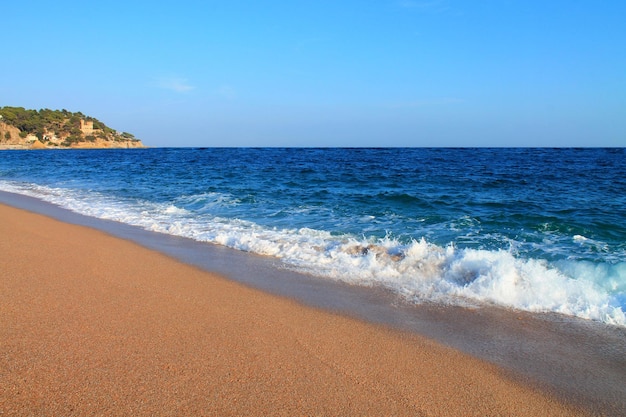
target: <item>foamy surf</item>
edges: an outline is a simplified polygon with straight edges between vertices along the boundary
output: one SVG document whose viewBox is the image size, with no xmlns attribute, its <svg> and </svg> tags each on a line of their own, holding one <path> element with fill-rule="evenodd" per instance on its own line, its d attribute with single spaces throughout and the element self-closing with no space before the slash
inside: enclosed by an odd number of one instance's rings
<svg viewBox="0 0 626 417">
<path fill-rule="evenodd" d="M 157 203 L 139 199 L 119 199 L 97 192 L 44 186 L 26 183 L 0 181 L 0 189 L 32 196 L 84 215 L 121 222 L 153 231 L 226 246 L 235 249 L 279 259 L 285 267 L 327 278 L 363 286 L 384 286 L 412 303 L 430 302 L 479 306 L 483 304 L 491 304 L 533 312 L 553 312 L 626 327 L 626 262 L 604 263 L 563 259 L 551 262 L 521 255 L 510 241 L 504 241 L 501 249 L 460 248 L 453 241 L 446 245 L 434 244 L 423 237 L 406 243 L 389 236 L 383 238 L 358 236 L 308 228 L 281 228 L 264 226 L 251 221 L 223 217 L 210 214 L 206 207 L 238 204 L 232 196 L 215 193 L 199 196 L 183 197 L 185 208 L 171 202 Z M 570 238 L 578 244 L 600 246 L 581 235 Z"/>
</svg>

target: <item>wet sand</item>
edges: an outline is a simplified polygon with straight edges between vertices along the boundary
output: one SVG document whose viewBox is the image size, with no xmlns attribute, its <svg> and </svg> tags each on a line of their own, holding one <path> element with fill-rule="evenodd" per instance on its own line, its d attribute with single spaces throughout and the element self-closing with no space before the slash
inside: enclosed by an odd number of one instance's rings
<svg viewBox="0 0 626 417">
<path fill-rule="evenodd" d="M 256 290 L 99 231 L 0 205 L 0 415 L 191 415 L 276 415 L 529 416 L 546 415 L 557 416 L 590 415 L 580 405 L 574 406 L 523 383 L 499 367 L 410 332 L 396 330 L 303 305 L 292 300 Z"/>
</svg>

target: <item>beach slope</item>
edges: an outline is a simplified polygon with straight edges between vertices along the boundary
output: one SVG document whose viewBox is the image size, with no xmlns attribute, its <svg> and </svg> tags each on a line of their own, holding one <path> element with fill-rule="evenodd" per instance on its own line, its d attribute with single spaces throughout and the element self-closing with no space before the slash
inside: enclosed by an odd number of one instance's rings
<svg viewBox="0 0 626 417">
<path fill-rule="evenodd" d="M 583 411 L 564 404 L 535 389 L 515 382 L 499 368 L 416 335 L 393 330 L 297 304 L 293 301 L 261 292 L 181 263 L 159 253 L 88 228 L 64 223 L 0 204 L 0 414 L 17 416 L 30 415 L 177 415 L 273 415 L 534 416 L 541 415 L 562 416 L 585 415 Z"/>
</svg>

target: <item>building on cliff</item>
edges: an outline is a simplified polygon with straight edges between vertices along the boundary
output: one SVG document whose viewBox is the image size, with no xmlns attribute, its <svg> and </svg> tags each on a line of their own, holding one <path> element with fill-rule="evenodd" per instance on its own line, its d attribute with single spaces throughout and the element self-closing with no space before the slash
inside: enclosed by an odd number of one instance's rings
<svg viewBox="0 0 626 417">
<path fill-rule="evenodd" d="M 80 129 L 82 132 L 84 136 L 90 136 L 94 134 L 94 132 L 93 121 L 86 121 L 82 119 L 80 121 Z"/>
</svg>

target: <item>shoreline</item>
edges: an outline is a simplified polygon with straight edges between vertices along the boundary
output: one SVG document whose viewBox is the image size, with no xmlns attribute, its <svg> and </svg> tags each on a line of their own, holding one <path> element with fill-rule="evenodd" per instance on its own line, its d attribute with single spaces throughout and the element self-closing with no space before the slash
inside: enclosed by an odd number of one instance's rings
<svg viewBox="0 0 626 417">
<path fill-rule="evenodd" d="M 2 261 L 9 272 L 2 292 L 3 326 L 3 378 L 13 382 L 4 393 L 0 387 L 0 409 L 25 414 L 35 411 L 31 407 L 54 406 L 62 414 L 95 412 L 119 414 L 132 411 L 150 393 L 160 393 L 134 414 L 154 413 L 155 407 L 177 414 L 335 414 L 455 415 L 462 411 L 474 415 L 492 415 L 501 412 L 516 415 L 533 415 L 553 409 L 555 415 L 586 415 L 585 410 L 610 414 L 611 403 L 583 398 L 575 406 L 572 394 L 555 392 L 572 401 L 570 405 L 525 383 L 505 370 L 420 336 L 414 331 L 398 330 L 302 305 L 286 298 L 268 294 L 174 260 L 166 256 L 94 230 L 0 205 L 2 235 L 11 238 L 3 241 Z M 121 396 L 116 408 L 107 408 L 102 393 Z M 32 386 L 36 383 L 54 396 L 33 404 L 33 395 L 46 397 Z M 167 394 L 174 383 L 180 399 Z M 147 388 L 143 392 L 131 387 L 140 381 Z M 86 395 L 93 399 L 93 408 L 82 402 Z M 66 375 L 41 375 L 51 369 Z M 67 390 L 71 387 L 84 393 L 78 397 Z M 103 249 L 94 252 L 85 242 Z M 123 396 L 123 386 L 132 391 Z M 246 376 L 234 377 L 245 370 Z"/>
</svg>

